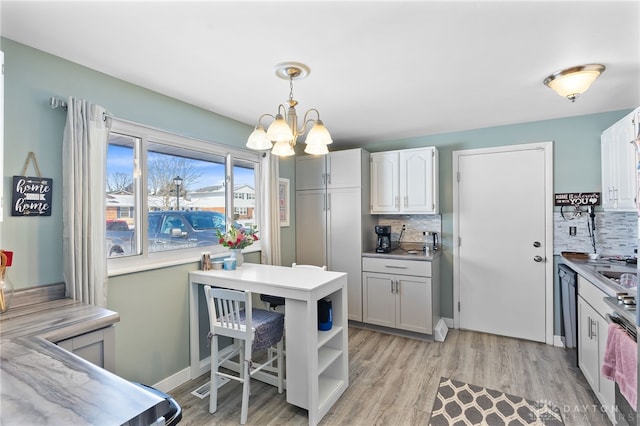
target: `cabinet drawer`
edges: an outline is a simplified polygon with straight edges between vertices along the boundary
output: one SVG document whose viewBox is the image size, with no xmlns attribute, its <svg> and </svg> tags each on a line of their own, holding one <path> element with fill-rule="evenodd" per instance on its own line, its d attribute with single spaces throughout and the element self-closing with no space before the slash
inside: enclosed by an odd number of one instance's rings
<svg viewBox="0 0 640 426">
<path fill-rule="evenodd" d="M 580 275 L 578 275 L 578 294 L 588 303 L 604 318 L 607 312 L 612 311 L 604 301 L 603 298 L 608 296 L 608 295 Z"/>
<path fill-rule="evenodd" d="M 427 261 L 416 261 L 379 258 L 363 257 L 363 271 L 366 271 L 406 275 L 429 277 L 431 276 L 431 262 Z"/>
</svg>

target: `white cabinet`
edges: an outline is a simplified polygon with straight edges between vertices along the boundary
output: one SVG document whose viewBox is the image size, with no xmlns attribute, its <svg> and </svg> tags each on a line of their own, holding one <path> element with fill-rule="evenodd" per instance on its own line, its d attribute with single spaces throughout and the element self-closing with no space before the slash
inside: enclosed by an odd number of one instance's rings
<svg viewBox="0 0 640 426">
<path fill-rule="evenodd" d="M 602 405 L 607 408 L 607 413 L 614 424 L 613 411 L 609 408 L 615 406 L 615 383 L 603 376 L 601 372 L 606 346 L 608 326 L 605 316 L 609 309 L 603 300 L 607 295 L 581 276 L 578 276 L 578 289 L 579 295 L 577 303 L 578 307 L 578 353 L 579 367 Z"/>
<path fill-rule="evenodd" d="M 371 214 L 403 213 L 418 214 L 438 214 L 438 150 L 434 147 L 371 153 Z"/>
<path fill-rule="evenodd" d="M 634 141 L 638 133 L 638 116 L 640 107 L 604 131 L 601 136 L 602 193 L 602 208 L 611 211 L 636 211 L 637 183 L 637 151 Z"/>
<path fill-rule="evenodd" d="M 56 342 L 57 345 L 74 354 L 90 362 L 111 372 L 115 372 L 115 326 L 110 326 L 101 329 L 60 341 Z"/>
<path fill-rule="evenodd" d="M 433 334 L 433 328 L 439 319 L 438 262 L 363 257 L 363 322 L 371 324 L 425 334 Z"/>
<path fill-rule="evenodd" d="M 306 190 L 332 188 L 357 187 L 361 186 L 361 168 L 360 166 L 362 150 L 358 149 L 331 152 L 325 156 L 301 156 L 296 158 L 296 190 Z"/>
<path fill-rule="evenodd" d="M 324 157 L 301 156 L 296 158 L 296 264 L 326 265 L 329 270 L 348 273 L 348 319 L 362 322 L 362 283 L 361 252 L 375 247 L 374 221 L 371 215 L 362 213 L 367 212 L 369 204 L 369 154 L 361 149 L 332 152 Z"/>
</svg>

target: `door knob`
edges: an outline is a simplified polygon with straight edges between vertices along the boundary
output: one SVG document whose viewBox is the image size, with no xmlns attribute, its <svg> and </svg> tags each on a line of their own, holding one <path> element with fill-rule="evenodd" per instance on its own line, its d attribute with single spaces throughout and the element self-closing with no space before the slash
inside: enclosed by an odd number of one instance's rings
<svg viewBox="0 0 640 426">
<path fill-rule="evenodd" d="M 539 241 L 535 241 L 533 244 L 533 246 L 537 248 L 541 247 L 541 243 Z"/>
<path fill-rule="evenodd" d="M 541 256 L 537 255 L 534 257 L 534 261 L 537 262 L 542 262 L 543 260 L 543 258 Z"/>
</svg>

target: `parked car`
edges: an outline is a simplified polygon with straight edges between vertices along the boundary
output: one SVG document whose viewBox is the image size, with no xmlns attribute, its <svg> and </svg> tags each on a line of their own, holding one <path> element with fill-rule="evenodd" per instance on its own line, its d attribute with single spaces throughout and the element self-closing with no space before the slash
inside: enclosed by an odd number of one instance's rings
<svg viewBox="0 0 640 426">
<path fill-rule="evenodd" d="M 154 211 L 148 213 L 148 236 L 150 252 L 170 250 L 180 248 L 191 248 L 218 244 L 217 230 L 224 232 L 226 228 L 225 216 L 221 213 L 209 211 Z M 135 230 L 120 230 L 121 226 L 115 226 L 112 221 L 107 223 L 107 249 L 108 257 L 112 257 L 131 254 L 135 252 Z M 237 222 L 234 226 L 240 226 Z"/>
</svg>

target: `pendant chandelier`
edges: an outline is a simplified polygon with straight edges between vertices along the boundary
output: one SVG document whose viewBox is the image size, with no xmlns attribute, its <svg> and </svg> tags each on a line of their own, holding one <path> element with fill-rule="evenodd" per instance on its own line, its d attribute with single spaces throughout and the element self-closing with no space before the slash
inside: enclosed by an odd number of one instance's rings
<svg viewBox="0 0 640 426">
<path fill-rule="evenodd" d="M 306 146 L 303 152 L 314 155 L 324 155 L 329 152 L 327 145 L 332 143 L 331 137 L 320 118 L 319 112 L 315 109 L 308 110 L 303 117 L 302 126 L 298 128 L 296 107 L 298 103 L 293 97 L 293 80 L 305 78 L 311 72 L 306 65 L 294 62 L 287 62 L 276 65 L 274 69 L 278 77 L 289 80 L 290 90 L 288 105 L 288 109 L 282 104 L 280 104 L 276 115 L 266 114 L 261 115 L 255 128 L 249 137 L 246 146 L 251 149 L 264 151 L 271 149 L 272 154 L 280 156 L 290 156 L 296 154 L 294 149 L 298 137 L 306 132 L 307 128 L 311 126 L 305 141 Z M 270 116 L 273 120 L 266 130 L 262 124 L 262 119 Z M 314 115 L 315 119 L 309 116 Z"/>
<path fill-rule="evenodd" d="M 605 70 L 605 66 L 601 64 L 588 64 L 573 67 L 556 72 L 546 78 L 543 83 L 555 91 L 561 96 L 565 97 L 574 102 L 576 98 L 587 90 L 590 86 L 600 75 Z"/>
</svg>

